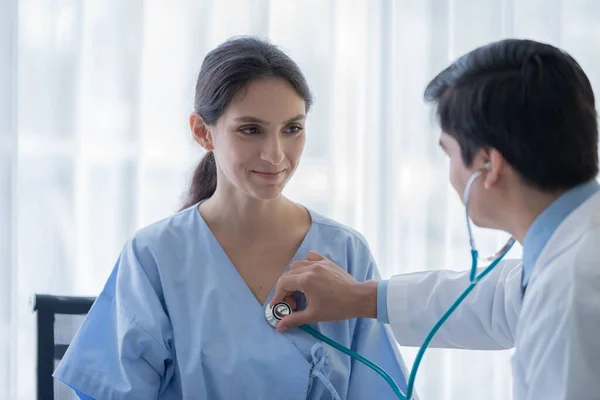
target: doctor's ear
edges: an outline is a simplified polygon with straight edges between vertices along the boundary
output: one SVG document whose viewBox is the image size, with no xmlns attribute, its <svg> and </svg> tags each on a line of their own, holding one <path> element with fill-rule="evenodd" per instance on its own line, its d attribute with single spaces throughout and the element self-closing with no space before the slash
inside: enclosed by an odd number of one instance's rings
<svg viewBox="0 0 600 400">
<path fill-rule="evenodd" d="M 192 113 L 190 116 L 190 127 L 195 141 L 203 148 L 207 151 L 211 151 L 214 149 L 213 142 L 213 136 L 210 127 L 206 124 L 201 116 L 197 113 Z"/>
<path fill-rule="evenodd" d="M 504 158 L 501 153 L 493 149 L 489 151 L 487 159 L 484 164 L 485 173 L 484 178 L 484 188 L 489 189 L 496 184 L 499 178 L 500 174 L 505 162 Z"/>
</svg>

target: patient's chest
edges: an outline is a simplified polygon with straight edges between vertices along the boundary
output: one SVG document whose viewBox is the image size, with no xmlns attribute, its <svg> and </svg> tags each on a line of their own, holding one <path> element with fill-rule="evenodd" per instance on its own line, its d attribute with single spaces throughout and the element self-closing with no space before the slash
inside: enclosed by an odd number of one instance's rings
<svg viewBox="0 0 600 400">
<path fill-rule="evenodd" d="M 347 387 L 350 373 L 350 361 L 348 357 L 324 345 L 307 333 L 299 329 L 291 330 L 284 334 L 279 333 L 266 322 L 263 308 L 240 276 L 231 270 L 220 270 L 213 264 L 213 268 L 189 273 L 186 279 L 172 279 L 179 284 L 165 291 L 174 334 L 174 347 L 176 358 L 176 378 L 173 383 L 179 385 L 183 398 L 216 399 L 335 399 L 332 389 L 342 398 Z M 346 322 L 317 325 L 323 333 L 347 346 L 351 345 L 350 325 Z"/>
</svg>

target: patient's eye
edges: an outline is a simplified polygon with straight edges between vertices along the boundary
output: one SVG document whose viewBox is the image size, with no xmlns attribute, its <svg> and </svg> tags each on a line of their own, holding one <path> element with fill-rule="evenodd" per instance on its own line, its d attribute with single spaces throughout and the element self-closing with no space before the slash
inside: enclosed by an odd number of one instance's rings
<svg viewBox="0 0 600 400">
<path fill-rule="evenodd" d="M 300 125 L 293 125 L 286 128 L 284 132 L 292 134 L 296 134 L 302 132 L 302 131 L 304 128 Z"/>
<path fill-rule="evenodd" d="M 240 128 L 239 127 L 238 131 L 244 134 L 249 135 L 255 135 L 261 132 L 257 126 L 245 126 Z"/>
</svg>

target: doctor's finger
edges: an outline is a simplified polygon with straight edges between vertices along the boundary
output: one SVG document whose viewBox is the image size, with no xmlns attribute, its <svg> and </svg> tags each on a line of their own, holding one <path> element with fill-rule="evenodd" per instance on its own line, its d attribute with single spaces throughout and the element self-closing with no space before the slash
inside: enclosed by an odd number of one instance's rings
<svg viewBox="0 0 600 400">
<path fill-rule="evenodd" d="M 280 277 L 277 282 L 274 294 L 270 302 L 271 306 L 283 300 L 283 299 L 297 291 L 302 291 L 302 286 L 301 284 L 303 281 L 300 274 L 292 274 L 288 272 Z"/>
<path fill-rule="evenodd" d="M 295 298 L 292 296 L 294 295 L 288 295 L 282 300 L 285 302 L 290 306 L 293 311 L 295 311 L 297 307 L 297 304 Z"/>
<path fill-rule="evenodd" d="M 303 268 L 311 265 L 315 262 L 312 261 L 304 260 L 298 260 L 300 261 L 295 261 L 290 264 L 290 266 L 289 270 L 294 270 L 299 268 Z"/>
<path fill-rule="evenodd" d="M 277 331 L 283 332 L 289 329 L 297 327 L 301 325 L 308 324 L 316 321 L 313 317 L 312 313 L 308 308 L 301 311 L 295 312 L 285 317 L 280 321 L 278 323 L 277 327 Z"/>
<path fill-rule="evenodd" d="M 306 256 L 306 260 L 313 261 L 319 261 L 326 260 L 326 258 L 322 255 L 319 253 L 315 251 L 309 251 Z"/>
</svg>

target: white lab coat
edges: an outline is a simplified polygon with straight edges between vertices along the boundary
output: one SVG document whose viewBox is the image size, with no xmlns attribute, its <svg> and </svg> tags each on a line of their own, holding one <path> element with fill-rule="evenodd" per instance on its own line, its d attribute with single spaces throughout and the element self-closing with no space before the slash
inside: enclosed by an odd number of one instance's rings
<svg viewBox="0 0 600 400">
<path fill-rule="evenodd" d="M 493 350 L 515 347 L 513 359 L 513 394 L 515 400 L 551 399 L 556 400 L 587 400 L 600 399 L 600 193 L 596 193 L 575 210 L 561 223 L 547 243 L 537 261 L 524 297 L 521 287 L 521 261 L 507 260 L 502 262 L 485 278 L 480 282 L 439 331 L 432 343 L 434 347 Z M 441 270 L 394 276 L 389 282 L 387 292 L 388 313 L 391 327 L 399 344 L 409 346 L 419 346 L 433 325 L 469 284 L 469 272 L 456 272 Z"/>
</svg>

